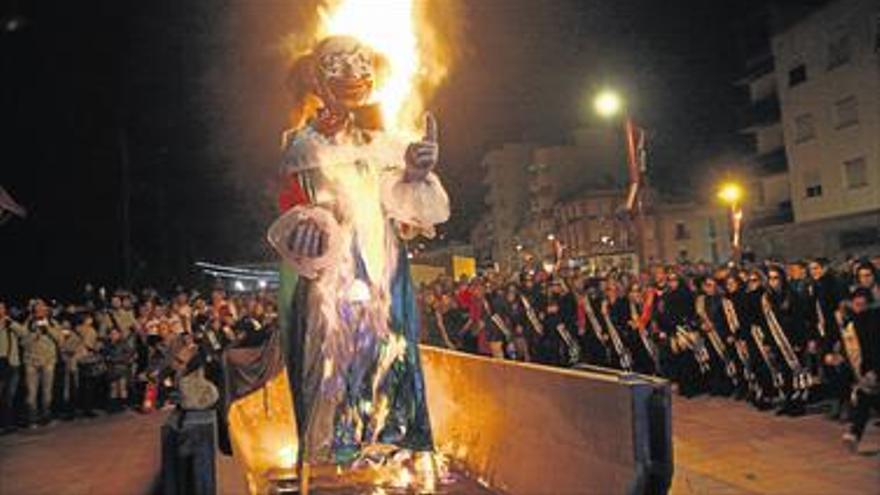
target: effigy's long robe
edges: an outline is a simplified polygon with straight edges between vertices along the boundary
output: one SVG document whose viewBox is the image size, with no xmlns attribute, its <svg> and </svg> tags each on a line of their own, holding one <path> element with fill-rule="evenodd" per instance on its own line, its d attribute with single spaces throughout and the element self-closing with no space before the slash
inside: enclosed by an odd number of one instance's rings
<svg viewBox="0 0 880 495">
<path fill-rule="evenodd" d="M 404 178 L 404 144 L 383 133 L 350 128 L 329 139 L 308 126 L 285 137 L 283 168 L 289 183 L 284 186 L 280 203 L 287 216 L 315 220 L 329 234 L 327 252 L 318 258 L 285 259 L 279 303 L 284 349 L 297 422 L 300 459 L 305 462 L 345 464 L 357 459 L 366 447 L 383 443 L 417 451 L 431 451 L 433 446 L 418 346 L 419 320 L 406 252 L 403 245 L 406 231 L 433 232 L 433 226 L 449 218 L 449 200 L 437 176 L 431 172 L 425 181 L 407 182 Z"/>
</svg>

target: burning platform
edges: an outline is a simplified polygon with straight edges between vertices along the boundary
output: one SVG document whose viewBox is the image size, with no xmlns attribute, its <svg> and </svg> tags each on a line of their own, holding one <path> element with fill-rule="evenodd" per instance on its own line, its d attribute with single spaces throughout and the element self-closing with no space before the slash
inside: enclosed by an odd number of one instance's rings
<svg viewBox="0 0 880 495">
<path fill-rule="evenodd" d="M 449 486 L 437 485 L 437 493 L 486 493 L 481 486 L 489 486 L 493 492 L 517 494 L 598 493 L 666 493 L 672 478 L 671 406 L 669 385 L 663 380 L 593 367 L 571 370 L 497 360 L 424 346 L 420 349 L 424 366 L 431 421 L 438 452 L 452 467 Z M 252 493 L 294 493 L 298 485 L 294 475 L 296 448 L 295 430 L 286 380 L 283 373 L 264 388 L 234 404 L 229 418 L 235 456 L 245 469 Z M 346 490 L 344 476 L 350 479 L 347 493 L 364 487 L 363 481 L 344 473 L 317 469 L 311 475 L 313 493 L 339 493 Z M 397 480 L 387 492 L 407 493 L 407 480 Z"/>
</svg>

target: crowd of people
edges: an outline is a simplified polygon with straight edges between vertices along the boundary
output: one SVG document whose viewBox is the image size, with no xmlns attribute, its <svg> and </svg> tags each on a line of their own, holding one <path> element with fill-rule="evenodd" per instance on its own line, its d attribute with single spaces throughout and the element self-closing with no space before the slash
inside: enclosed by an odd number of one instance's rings
<svg viewBox="0 0 880 495">
<path fill-rule="evenodd" d="M 691 397 L 705 393 L 747 400 L 757 408 L 795 416 L 825 405 L 830 416 L 850 422 L 843 440 L 856 447 L 874 409 L 880 409 L 880 255 L 833 267 L 827 260 L 712 266 L 700 263 L 653 266 L 637 274 L 615 269 L 597 277 L 561 263 L 527 267 L 514 273 L 491 271 L 474 278 L 441 277 L 420 289 L 424 343 L 499 358 L 568 367 L 591 365 L 667 377 L 682 396 Z M 178 289 L 165 299 L 153 290 L 107 294 L 89 289 L 76 305 L 35 299 L 18 308 L 0 301 L 0 426 L 5 434 L 23 426 L 36 428 L 56 420 L 134 409 L 146 413 L 177 403 L 180 378 L 198 367 L 210 381 L 222 386 L 222 351 L 232 346 L 260 346 L 277 323 L 275 293 L 261 291 L 228 297 L 223 289 L 214 289 L 208 297 Z"/>
<path fill-rule="evenodd" d="M 179 380 L 196 369 L 219 387 L 222 381 L 221 356 L 224 349 L 236 345 L 257 346 L 265 339 L 276 318 L 274 293 L 264 292 L 228 297 L 223 289 L 215 289 L 207 298 L 178 289 L 168 298 L 151 289 L 137 294 L 122 290 L 111 294 L 88 287 L 84 296 L 75 304 L 62 304 L 37 298 L 18 308 L 0 301 L 0 426 L 5 434 L 23 427 L 37 428 L 60 419 L 116 413 L 129 409 L 147 413 L 179 403 Z"/>
<path fill-rule="evenodd" d="M 873 409 L 880 409 L 880 284 L 880 258 L 852 260 L 834 267 L 825 259 L 779 263 L 768 262 L 716 267 L 701 263 L 655 266 L 636 274 L 617 269 L 596 277 L 569 267 L 558 255 L 556 263 L 523 268 L 515 273 L 492 271 L 471 279 L 442 277 L 421 287 L 420 296 L 425 343 L 493 357 L 569 367 L 593 365 L 666 377 L 682 396 L 691 397 L 705 393 L 750 401 L 756 408 L 794 416 L 825 408 L 830 417 L 850 422 L 843 439 L 852 448 L 857 447 Z"/>
</svg>

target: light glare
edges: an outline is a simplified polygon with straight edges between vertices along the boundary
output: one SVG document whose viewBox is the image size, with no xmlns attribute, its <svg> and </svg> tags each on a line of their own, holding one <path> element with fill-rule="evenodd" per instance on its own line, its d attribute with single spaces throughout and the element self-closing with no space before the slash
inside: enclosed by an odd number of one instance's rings
<svg viewBox="0 0 880 495">
<path fill-rule="evenodd" d="M 738 184 L 730 182 L 732 183 L 723 184 L 718 193 L 718 198 L 724 202 L 730 204 L 734 204 L 739 202 L 743 195 L 743 188 Z"/>
<path fill-rule="evenodd" d="M 617 94 L 612 91 L 605 90 L 599 94 L 594 101 L 594 108 L 599 115 L 603 117 L 611 117 L 617 115 L 620 111 L 622 107 L 622 100 Z"/>
</svg>

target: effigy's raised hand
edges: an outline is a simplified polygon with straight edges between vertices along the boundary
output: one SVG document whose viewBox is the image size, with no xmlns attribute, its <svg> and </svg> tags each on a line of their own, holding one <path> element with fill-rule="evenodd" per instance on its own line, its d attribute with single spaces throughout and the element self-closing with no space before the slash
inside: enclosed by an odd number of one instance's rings
<svg viewBox="0 0 880 495">
<path fill-rule="evenodd" d="M 327 249 L 327 234 L 313 221 L 305 221 L 300 223 L 291 231 L 287 241 L 290 252 L 297 256 L 315 258 L 323 255 Z"/>
<path fill-rule="evenodd" d="M 405 181 L 415 181 L 424 180 L 432 169 L 437 165 L 439 158 L 438 131 L 438 127 L 436 119 L 430 112 L 425 115 L 425 134 L 422 140 L 410 144 L 407 148 L 405 155 L 406 168 Z"/>
</svg>

